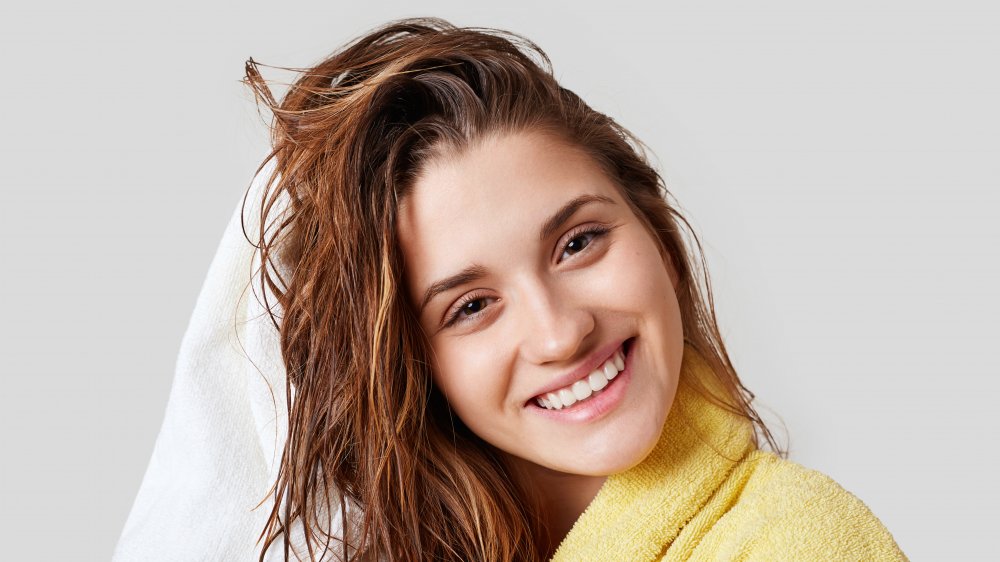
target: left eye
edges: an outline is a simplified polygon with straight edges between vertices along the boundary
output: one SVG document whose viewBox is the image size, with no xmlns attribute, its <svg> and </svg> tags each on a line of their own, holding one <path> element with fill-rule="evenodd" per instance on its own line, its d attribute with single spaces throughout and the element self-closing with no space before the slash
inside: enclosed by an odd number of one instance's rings
<svg viewBox="0 0 1000 562">
<path fill-rule="evenodd" d="M 565 248 L 566 253 L 574 254 L 584 249 L 589 244 L 591 239 L 595 235 L 591 234 L 587 234 L 578 236 L 570 241 Z"/>
<path fill-rule="evenodd" d="M 608 229 L 601 227 L 596 227 L 577 234 L 572 237 L 563 248 L 563 253 L 560 257 L 560 261 L 566 257 L 574 255 L 584 250 L 597 238 L 605 234 Z"/>
</svg>

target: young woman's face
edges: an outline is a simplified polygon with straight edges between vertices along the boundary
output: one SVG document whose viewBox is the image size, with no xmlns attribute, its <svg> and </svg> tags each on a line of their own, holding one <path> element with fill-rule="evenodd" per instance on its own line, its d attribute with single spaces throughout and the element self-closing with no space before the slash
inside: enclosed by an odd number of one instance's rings
<svg viewBox="0 0 1000 562">
<path fill-rule="evenodd" d="M 509 455 L 564 473 L 602 477 L 624 470 L 643 460 L 658 439 L 675 394 L 683 347 L 681 316 L 674 291 L 674 271 L 663 260 L 656 243 L 597 164 L 583 152 L 557 139 L 534 132 L 489 138 L 459 154 L 440 158 L 427 165 L 400 207 L 398 233 L 405 260 L 407 289 L 431 344 L 434 380 L 457 416 L 482 439 Z"/>
</svg>

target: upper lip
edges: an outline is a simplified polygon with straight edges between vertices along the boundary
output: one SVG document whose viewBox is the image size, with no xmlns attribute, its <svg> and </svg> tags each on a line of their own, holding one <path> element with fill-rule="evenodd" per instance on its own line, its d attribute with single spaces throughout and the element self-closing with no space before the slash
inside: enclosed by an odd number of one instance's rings
<svg viewBox="0 0 1000 562">
<path fill-rule="evenodd" d="M 622 347 L 627 339 L 607 344 L 599 348 L 589 356 L 577 367 L 572 370 L 557 377 L 548 384 L 534 394 L 529 400 L 529 402 L 535 398 L 557 390 L 567 386 L 588 375 L 602 365 L 611 358 L 615 351 Z"/>
</svg>

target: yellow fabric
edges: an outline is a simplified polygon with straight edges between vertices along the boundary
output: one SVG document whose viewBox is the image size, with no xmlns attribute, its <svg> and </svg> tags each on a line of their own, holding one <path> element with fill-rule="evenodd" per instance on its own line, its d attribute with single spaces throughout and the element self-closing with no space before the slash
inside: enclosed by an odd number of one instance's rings
<svg viewBox="0 0 1000 562">
<path fill-rule="evenodd" d="M 724 560 L 757 561 L 795 560 L 842 561 L 908 560 L 885 527 L 863 502 L 827 476 L 766 451 L 756 450 L 752 442 L 753 428 L 750 422 L 710 402 L 689 385 L 696 376 L 718 396 L 723 395 L 703 357 L 687 344 L 678 389 L 661 437 L 651 454 L 637 466 L 609 478 L 569 532 L 552 558 L 553 562 Z"/>
</svg>

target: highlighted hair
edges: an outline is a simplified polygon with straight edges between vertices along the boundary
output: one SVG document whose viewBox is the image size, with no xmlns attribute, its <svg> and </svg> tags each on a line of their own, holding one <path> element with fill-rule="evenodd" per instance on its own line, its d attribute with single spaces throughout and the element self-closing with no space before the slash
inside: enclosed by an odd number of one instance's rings
<svg viewBox="0 0 1000 562">
<path fill-rule="evenodd" d="M 686 340 L 703 354 L 729 393 L 713 400 L 751 420 L 774 451 L 779 448 L 752 406 L 753 395 L 739 381 L 718 331 L 708 277 L 697 236 L 669 199 L 661 177 L 649 164 L 641 143 L 609 117 L 596 111 L 555 81 L 549 59 L 537 45 L 519 35 L 494 29 L 458 28 L 440 19 L 406 19 L 387 24 L 360 37 L 310 69 L 302 69 L 279 103 L 252 58 L 247 64 L 245 81 L 272 116 L 272 151 L 262 165 L 275 161 L 261 207 L 261 228 L 254 241 L 261 257 L 260 286 L 276 298 L 269 315 L 280 332 L 281 352 L 288 376 L 288 435 L 273 489 L 274 506 L 262 534 L 261 559 L 281 539 L 285 558 L 320 560 L 328 553 L 344 560 L 540 560 L 547 556 L 547 535 L 532 493 L 520 488 L 499 454 L 456 419 L 432 383 L 427 343 L 403 285 L 402 261 L 395 231 L 396 211 L 423 165 L 437 155 L 464 148 L 486 135 L 533 130 L 549 132 L 587 152 L 613 180 L 679 274 L 678 294 Z M 292 544 L 293 529 L 302 536 L 301 544 Z M 345 519 L 342 530 L 330 522 Z"/>
</svg>

